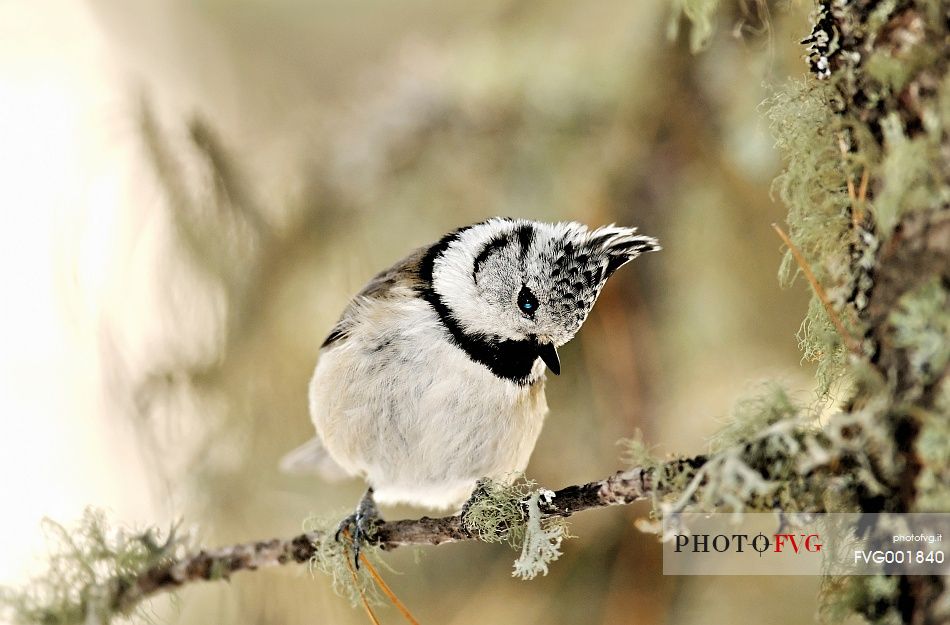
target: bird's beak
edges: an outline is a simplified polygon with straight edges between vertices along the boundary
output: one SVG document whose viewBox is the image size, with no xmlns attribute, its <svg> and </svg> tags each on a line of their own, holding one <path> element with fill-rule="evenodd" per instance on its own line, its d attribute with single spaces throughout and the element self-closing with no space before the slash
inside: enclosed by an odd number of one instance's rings
<svg viewBox="0 0 950 625">
<path fill-rule="evenodd" d="M 550 342 L 546 343 L 539 343 L 539 355 L 542 360 L 555 375 L 560 375 L 560 364 L 558 355 L 554 344 Z"/>
</svg>

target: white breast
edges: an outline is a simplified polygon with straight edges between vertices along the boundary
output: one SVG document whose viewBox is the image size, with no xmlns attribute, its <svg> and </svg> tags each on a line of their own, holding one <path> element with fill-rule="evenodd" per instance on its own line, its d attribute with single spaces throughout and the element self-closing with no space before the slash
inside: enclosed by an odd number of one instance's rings
<svg viewBox="0 0 950 625">
<path fill-rule="evenodd" d="M 346 339 L 333 344 L 323 351 L 310 384 L 310 412 L 318 433 L 331 457 L 350 474 L 363 476 L 374 488 L 379 503 L 406 503 L 433 508 L 447 508 L 464 502 L 480 477 L 499 479 L 524 470 L 541 429 L 547 407 L 544 395 L 544 364 L 539 360 L 535 365 L 536 383 L 523 386 L 498 378 L 449 341 L 448 335 L 429 305 L 415 296 L 366 301 Z"/>
</svg>

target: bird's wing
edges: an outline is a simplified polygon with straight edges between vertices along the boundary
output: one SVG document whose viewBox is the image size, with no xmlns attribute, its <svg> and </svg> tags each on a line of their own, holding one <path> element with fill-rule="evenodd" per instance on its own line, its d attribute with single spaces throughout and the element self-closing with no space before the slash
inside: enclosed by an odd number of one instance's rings
<svg viewBox="0 0 950 625">
<path fill-rule="evenodd" d="M 419 266 L 429 247 L 425 246 L 417 249 L 390 267 L 382 271 L 371 279 L 367 284 L 350 302 L 344 310 L 340 318 L 321 345 L 322 350 L 346 338 L 349 329 L 354 323 L 359 313 L 359 309 L 366 304 L 367 300 L 382 299 L 395 296 L 398 290 L 402 295 L 409 289 L 415 289 L 421 285 L 419 274 Z"/>
<path fill-rule="evenodd" d="M 359 320 L 362 310 L 370 302 L 391 297 L 404 297 L 420 285 L 419 265 L 428 248 L 424 247 L 414 251 L 404 258 L 375 276 L 366 285 L 349 303 L 321 346 L 321 350 L 332 348 L 346 343 L 349 331 Z M 331 458 L 318 436 L 285 455 L 280 462 L 280 469 L 286 473 L 299 474 L 317 474 L 329 481 L 337 481 L 350 475 Z"/>
</svg>

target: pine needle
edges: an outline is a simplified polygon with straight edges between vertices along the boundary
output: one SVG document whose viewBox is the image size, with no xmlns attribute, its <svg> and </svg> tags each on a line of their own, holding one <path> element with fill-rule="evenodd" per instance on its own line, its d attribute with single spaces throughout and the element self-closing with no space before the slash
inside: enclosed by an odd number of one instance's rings
<svg viewBox="0 0 950 625">
<path fill-rule="evenodd" d="M 782 240 L 788 247 L 803 273 L 821 302 L 839 334 L 851 351 L 855 353 L 860 353 L 860 347 L 857 341 L 847 330 L 832 306 L 826 292 L 816 278 L 804 256 L 778 224 L 773 223 L 772 226 Z"/>
<path fill-rule="evenodd" d="M 864 207 L 866 199 L 869 180 L 869 172 L 867 168 L 864 168 L 857 196 L 858 205 L 852 204 L 852 213 L 855 224 L 857 224 L 864 220 Z"/>
<path fill-rule="evenodd" d="M 355 585 L 359 592 L 360 598 L 364 608 L 371 622 L 375 625 L 382 625 L 373 611 L 359 582 L 355 568 L 351 560 L 349 549 L 344 542 L 344 559 L 353 579 Z M 344 535 L 349 539 L 349 532 L 344 529 Z"/>
<path fill-rule="evenodd" d="M 406 605 L 402 602 L 382 577 L 376 568 L 363 552 L 359 552 L 359 559 L 369 572 L 377 586 L 387 597 L 402 615 L 406 621 L 412 625 L 420 625 Z M 364 592 L 358 582 L 356 571 L 353 564 L 348 546 L 344 542 L 345 558 L 348 568 L 359 592 L 362 603 L 373 625 L 381 625 L 374 613 Z M 351 538 L 348 530 L 344 530 L 343 534 L 347 539 Z"/>
<path fill-rule="evenodd" d="M 378 572 L 362 551 L 359 556 L 363 564 L 371 574 L 380 589 L 400 612 L 408 623 L 412 625 L 420 625 L 406 606 L 399 599 Z"/>
</svg>

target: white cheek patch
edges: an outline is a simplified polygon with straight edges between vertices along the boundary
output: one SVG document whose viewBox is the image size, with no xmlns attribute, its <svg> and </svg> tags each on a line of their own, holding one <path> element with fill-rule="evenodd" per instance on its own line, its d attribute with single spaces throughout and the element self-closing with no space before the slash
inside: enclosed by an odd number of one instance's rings
<svg viewBox="0 0 950 625">
<path fill-rule="evenodd" d="M 637 234 L 635 228 L 608 226 L 590 230 L 582 224 L 571 222 L 548 224 L 523 220 L 492 219 L 460 233 L 433 262 L 433 288 L 461 330 L 470 335 L 492 336 L 519 341 L 535 335 L 562 344 L 570 340 L 587 318 L 605 281 L 613 271 L 641 253 L 660 249 L 655 239 Z M 516 299 L 522 286 L 527 286 L 542 304 L 534 316 L 526 316 L 519 310 Z"/>
<path fill-rule="evenodd" d="M 466 231 L 435 261 L 433 269 L 433 287 L 461 327 L 466 333 L 500 337 L 515 340 L 522 338 L 511 330 L 514 326 L 511 307 L 501 293 L 487 289 L 486 284 L 505 284 L 511 281 L 511 276 L 504 273 L 507 255 L 505 251 L 500 250 L 492 255 L 481 270 L 482 284 L 477 286 L 473 274 L 473 262 L 484 239 L 484 233 Z"/>
</svg>

